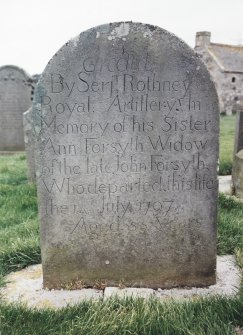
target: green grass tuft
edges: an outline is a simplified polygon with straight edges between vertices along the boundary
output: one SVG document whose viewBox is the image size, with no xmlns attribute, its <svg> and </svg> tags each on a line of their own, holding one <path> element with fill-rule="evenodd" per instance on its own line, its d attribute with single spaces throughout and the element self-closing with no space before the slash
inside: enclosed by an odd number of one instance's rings
<svg viewBox="0 0 243 335">
<path fill-rule="evenodd" d="M 242 315 L 243 311 L 243 303 L 238 299 L 215 298 L 207 299 L 197 299 L 192 303 L 186 302 L 180 303 L 176 303 L 172 301 L 165 302 L 161 302 L 155 299 L 148 300 L 127 298 L 122 300 L 112 299 L 104 301 L 92 302 L 84 302 L 77 306 L 63 309 L 58 311 L 44 310 L 31 310 L 21 307 L 0 305 L 1 315 L 2 333 L 5 335 L 29 335 L 33 334 L 38 335 L 85 335 L 89 334 L 94 335 L 118 335 L 122 334 L 145 335 L 153 334 L 162 335 L 169 335 L 173 334 L 178 335 L 226 335 L 235 334 L 234 330 L 236 326 L 243 327 Z"/>
<path fill-rule="evenodd" d="M 12 271 L 21 269 L 29 265 L 39 263 L 41 259 L 40 257 L 39 230 L 37 216 L 37 207 L 36 186 L 27 182 L 26 169 L 26 165 L 25 154 L 12 156 L 1 156 L 0 159 L 0 220 L 0 276 L 4 275 Z M 2 282 L 0 277 L 0 286 Z"/>
<path fill-rule="evenodd" d="M 146 335 L 160 334 L 167 335 L 234 335 L 236 327 L 243 329 L 243 287 L 240 296 L 230 299 L 222 297 L 218 297 L 207 299 L 197 298 L 193 301 L 177 303 L 172 300 L 163 302 L 153 299 L 148 300 L 127 298 L 122 300 L 114 299 L 95 302 L 84 302 L 77 306 L 54 311 L 50 310 L 30 310 L 25 307 L 11 304 L 7 305 L 0 299 L 0 335 L 9 335 L 117 335 L 121 334 Z M 36 187 L 32 184 L 28 184 L 26 174 L 26 161 L 24 155 L 0 157 L 0 286 L 4 285 L 4 275 L 12 271 L 19 270 L 29 265 L 41 262 L 40 254 L 39 231 L 37 213 Z M 243 203 L 232 197 L 227 197 L 220 193 L 219 200 L 218 229 L 218 254 L 236 254 L 239 265 L 243 268 Z M 230 160 L 223 160 L 222 164 L 230 164 Z"/>
<path fill-rule="evenodd" d="M 236 248 L 243 250 L 243 203 L 236 199 L 232 197 L 228 197 L 223 194 L 220 194 L 219 197 L 218 225 L 218 255 L 229 254 L 233 254 Z"/>
</svg>

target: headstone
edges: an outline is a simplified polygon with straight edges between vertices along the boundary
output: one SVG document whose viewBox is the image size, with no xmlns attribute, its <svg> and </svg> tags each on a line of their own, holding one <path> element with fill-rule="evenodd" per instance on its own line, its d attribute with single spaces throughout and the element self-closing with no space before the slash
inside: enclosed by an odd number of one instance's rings
<svg viewBox="0 0 243 335">
<path fill-rule="evenodd" d="M 240 198 L 243 198 L 243 149 L 240 150 L 240 151 L 235 154 L 233 164 L 232 175 L 232 179 L 234 191 L 235 195 Z"/>
<path fill-rule="evenodd" d="M 235 135 L 234 153 L 234 155 L 239 152 L 239 151 L 243 149 L 243 107 L 242 110 L 238 110 L 236 114 L 236 118 Z"/>
<path fill-rule="evenodd" d="M 0 68 L 0 151 L 15 151 L 24 150 L 23 116 L 23 113 L 31 106 L 32 102 L 31 100 L 35 89 L 32 86 L 32 79 L 21 69 L 15 66 L 4 66 Z"/>
<path fill-rule="evenodd" d="M 238 110 L 236 114 L 235 138 L 233 157 L 232 177 L 233 189 L 235 195 L 241 198 L 243 198 L 243 110 Z"/>
<path fill-rule="evenodd" d="M 206 68 L 189 47 L 172 34 L 158 27 L 138 23 L 124 22 L 99 26 L 86 31 L 64 45 L 49 62 L 40 79 L 34 101 L 33 118 L 37 135 L 36 154 L 42 257 L 44 286 L 48 288 L 75 287 L 76 282 L 85 286 L 117 286 L 121 284 L 126 286 L 159 288 L 182 286 L 205 286 L 215 283 L 216 248 L 217 195 L 218 125 L 219 113 L 217 96 L 214 85 Z"/>
<path fill-rule="evenodd" d="M 26 155 L 27 167 L 28 182 L 36 182 L 35 163 L 35 158 L 34 154 L 35 148 L 34 141 L 35 137 L 33 136 L 32 127 L 32 121 L 31 114 L 32 108 L 29 109 L 29 110 L 24 113 L 23 114 L 24 137 Z"/>
</svg>

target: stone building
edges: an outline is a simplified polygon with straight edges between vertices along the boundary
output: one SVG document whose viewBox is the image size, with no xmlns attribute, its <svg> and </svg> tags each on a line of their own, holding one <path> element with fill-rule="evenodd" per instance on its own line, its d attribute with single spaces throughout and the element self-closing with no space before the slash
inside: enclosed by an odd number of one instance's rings
<svg viewBox="0 0 243 335">
<path fill-rule="evenodd" d="M 220 105 L 220 112 L 229 115 L 231 115 L 233 111 L 242 110 L 243 108 L 243 45 L 239 46 L 230 45 L 214 43 L 211 42 L 211 33 L 206 31 L 202 32 L 197 32 L 195 50 L 197 54 L 201 56 L 210 72 L 212 77 L 215 82 L 218 93 Z"/>
</svg>

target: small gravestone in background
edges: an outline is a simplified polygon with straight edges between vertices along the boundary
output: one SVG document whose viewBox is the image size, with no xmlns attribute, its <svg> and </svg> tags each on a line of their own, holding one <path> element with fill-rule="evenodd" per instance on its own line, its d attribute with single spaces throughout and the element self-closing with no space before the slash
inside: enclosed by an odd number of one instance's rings
<svg viewBox="0 0 243 335">
<path fill-rule="evenodd" d="M 175 36 L 158 27 L 136 23 L 123 22 L 99 26 L 83 33 L 63 46 L 49 62 L 40 79 L 35 96 L 33 112 L 34 128 L 37 134 L 36 143 L 36 162 L 44 286 L 50 288 L 86 285 L 118 285 L 150 287 L 203 286 L 215 283 L 216 251 L 218 133 L 219 110 L 216 91 L 206 68 L 191 49 Z"/>
<path fill-rule="evenodd" d="M 15 66 L 4 66 L 0 68 L 0 151 L 15 151 L 24 150 L 24 143 L 23 120 L 23 113 L 31 106 L 34 92 L 34 86 L 30 77 L 21 69 Z"/>
<path fill-rule="evenodd" d="M 235 195 L 241 198 L 243 198 L 243 110 L 238 110 L 236 116 L 235 137 L 234 151 L 233 158 L 232 179 L 234 190 Z"/>
<path fill-rule="evenodd" d="M 238 111 L 237 110 L 236 117 L 235 136 L 234 151 L 234 155 L 239 152 L 239 151 L 243 149 L 243 109 Z"/>
<path fill-rule="evenodd" d="M 239 198 L 243 198 L 243 149 L 242 149 L 234 155 L 233 167 L 232 172 L 232 178 L 234 190 L 235 195 L 239 197 Z"/>
<path fill-rule="evenodd" d="M 24 113 L 23 114 L 24 137 L 26 155 L 27 167 L 28 182 L 35 182 L 36 180 L 35 167 L 35 161 L 34 152 L 35 148 L 34 143 L 34 138 L 32 128 L 32 121 L 31 114 L 32 108 L 29 109 L 29 110 Z"/>
</svg>

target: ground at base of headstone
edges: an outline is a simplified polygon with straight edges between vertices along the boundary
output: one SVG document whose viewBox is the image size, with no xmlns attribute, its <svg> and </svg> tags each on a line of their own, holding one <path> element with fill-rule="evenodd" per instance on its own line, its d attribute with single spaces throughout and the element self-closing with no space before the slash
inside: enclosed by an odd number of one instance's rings
<svg viewBox="0 0 243 335">
<path fill-rule="evenodd" d="M 106 299 L 117 296 L 119 298 L 131 297 L 135 298 L 139 297 L 144 298 L 154 297 L 162 300 L 167 299 L 181 300 L 188 299 L 196 299 L 200 297 L 208 297 L 217 295 L 233 297 L 239 292 L 241 280 L 241 274 L 239 269 L 236 264 L 234 256 L 230 255 L 226 256 L 217 256 L 217 283 L 206 288 L 184 288 L 162 289 L 155 290 L 148 288 L 125 288 L 121 289 L 116 287 L 107 287 L 103 290 L 89 289 L 71 290 L 44 290 L 42 287 L 42 268 L 41 264 L 30 266 L 20 271 L 9 274 L 6 278 L 7 285 L 0 290 L 3 300 L 9 303 L 18 303 L 23 304 L 30 308 L 36 308 L 40 309 L 51 308 L 56 309 L 77 304 L 85 300 L 91 300 L 96 301 L 102 299 Z"/>
<path fill-rule="evenodd" d="M 235 328 L 236 334 L 237 335 L 243 335 L 243 329 L 239 327 L 237 327 Z"/>
</svg>

